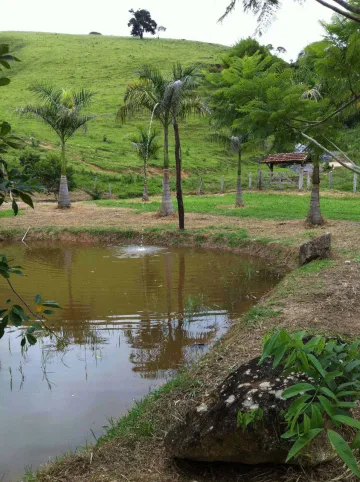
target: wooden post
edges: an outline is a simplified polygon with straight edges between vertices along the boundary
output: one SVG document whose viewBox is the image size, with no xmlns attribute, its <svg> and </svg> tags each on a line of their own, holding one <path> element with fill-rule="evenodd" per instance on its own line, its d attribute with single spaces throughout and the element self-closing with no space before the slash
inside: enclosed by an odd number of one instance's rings
<svg viewBox="0 0 360 482">
<path fill-rule="evenodd" d="M 250 172 L 249 175 L 249 189 L 252 189 L 252 172 Z"/>
<path fill-rule="evenodd" d="M 200 181 L 198 191 L 198 195 L 200 196 L 202 192 L 202 179 L 200 176 Z"/>
<path fill-rule="evenodd" d="M 311 182 L 310 173 L 308 170 L 307 175 L 307 189 L 310 190 L 311 186 Z"/>
<path fill-rule="evenodd" d="M 329 174 L 329 189 L 332 189 L 333 183 L 333 171 L 331 170 Z"/>
<path fill-rule="evenodd" d="M 260 191 L 262 188 L 262 170 L 260 169 L 258 169 L 257 186 L 257 187 Z"/>
<path fill-rule="evenodd" d="M 273 169 L 270 173 L 270 175 L 269 180 L 271 186 L 273 179 L 273 173 L 274 175 L 273 171 Z"/>
<path fill-rule="evenodd" d="M 354 173 L 353 189 L 353 192 L 356 193 L 357 191 L 357 175 L 358 174 Z"/>
<path fill-rule="evenodd" d="M 304 173 L 304 169 L 302 165 L 299 170 L 299 186 L 298 184 L 299 191 L 302 191 L 303 189 L 303 183 Z"/>
<path fill-rule="evenodd" d="M 224 193 L 224 175 L 222 175 L 221 182 L 221 193 Z"/>
<path fill-rule="evenodd" d="M 113 197 L 112 196 L 112 190 L 111 183 L 109 183 L 109 198 Z"/>
</svg>

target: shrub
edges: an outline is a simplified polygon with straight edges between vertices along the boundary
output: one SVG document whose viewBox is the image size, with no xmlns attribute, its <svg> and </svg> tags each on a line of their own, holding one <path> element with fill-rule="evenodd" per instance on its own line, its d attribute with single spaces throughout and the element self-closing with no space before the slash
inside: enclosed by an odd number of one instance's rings
<svg viewBox="0 0 360 482">
<path fill-rule="evenodd" d="M 25 149 L 19 158 L 20 164 L 23 169 L 23 172 L 27 174 L 32 174 L 33 170 L 35 169 L 36 165 L 40 160 L 40 154 L 37 153 L 29 149 Z"/>
<path fill-rule="evenodd" d="M 302 449 L 321 433 L 326 431 L 330 442 L 340 458 L 355 475 L 360 478 L 360 472 L 353 451 L 360 451 L 360 422 L 353 417 L 351 410 L 357 406 L 356 402 L 359 398 L 360 392 L 360 339 L 352 343 L 347 343 L 338 338 L 329 338 L 322 336 L 309 336 L 303 331 L 291 334 L 284 330 L 280 330 L 268 337 L 265 342 L 260 364 L 268 357 L 273 357 L 273 368 L 281 367 L 285 376 L 293 372 L 306 377 L 308 381 L 295 384 L 284 390 L 282 397 L 286 399 L 294 399 L 284 415 L 287 423 L 287 430 L 281 437 L 294 442 L 286 461 L 301 453 Z M 351 427 L 356 432 L 350 444 L 344 440 L 341 434 L 346 426 Z"/>
<path fill-rule="evenodd" d="M 34 161 L 35 156 L 33 153 L 25 156 L 26 165 L 24 163 L 24 172 L 26 168 L 26 173 L 39 180 L 41 184 L 46 189 L 47 193 L 53 193 L 56 197 L 60 187 L 61 165 L 60 157 L 54 153 L 48 153 L 45 158 Z M 67 172 L 68 186 L 70 191 L 74 189 L 76 186 L 74 179 L 74 173 L 72 167 L 67 167 Z"/>
</svg>

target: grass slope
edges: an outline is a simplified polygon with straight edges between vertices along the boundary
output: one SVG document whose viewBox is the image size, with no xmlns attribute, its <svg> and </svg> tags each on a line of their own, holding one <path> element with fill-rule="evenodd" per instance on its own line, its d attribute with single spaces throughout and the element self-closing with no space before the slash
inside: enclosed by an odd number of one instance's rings
<svg viewBox="0 0 360 482">
<path fill-rule="evenodd" d="M 39 152 L 44 155 L 50 150 L 58 150 L 58 139 L 48 127 L 36 119 L 20 118 L 16 109 L 36 100 L 28 88 L 39 82 L 51 83 L 59 87 L 89 88 L 97 93 L 90 111 L 100 116 L 89 124 L 87 135 L 80 131 L 68 143 L 68 161 L 76 170 L 75 178 L 79 187 L 92 188 L 96 176 L 98 188 L 107 191 L 111 182 L 113 194 L 123 198 L 140 195 L 142 191 L 142 163 L 137 157 L 132 147 L 130 139 L 137 131 L 137 127 L 148 127 L 149 115 L 138 116 L 122 126 L 115 123 L 115 115 L 128 83 L 136 79 L 137 69 L 146 62 L 166 72 L 170 70 L 173 63 L 178 61 L 184 64 L 198 63 L 200 68 L 208 68 L 211 64 L 218 63 L 227 47 L 219 45 L 181 40 L 146 39 L 142 41 L 132 38 L 118 37 L 16 32 L 1 32 L 0 42 L 9 44 L 12 52 L 20 59 L 21 63 L 13 63 L 9 72 L 12 82 L 6 89 L 1 89 L 0 118 L 10 121 L 16 133 L 30 143 L 31 136 L 40 142 Z M 222 173 L 225 177 L 225 191 L 235 189 L 236 154 L 227 151 L 221 146 L 210 142 L 209 135 L 212 131 L 209 118 L 194 118 L 181 126 L 184 179 L 184 192 L 195 193 L 202 177 L 204 193 L 219 192 Z M 358 161 L 359 143 L 359 128 L 344 130 L 340 146 Z M 149 188 L 151 194 L 160 193 L 162 184 L 161 173 L 163 151 L 157 160 L 150 159 Z M 337 169 L 333 181 L 333 189 L 352 191 L 352 172 Z M 245 156 L 245 164 L 243 170 L 243 185 L 247 185 L 249 172 L 253 173 L 254 185 L 258 166 L 255 157 L 250 158 Z M 7 159 L 16 164 L 20 153 L 15 151 L 7 153 Z M 328 171 L 322 174 L 322 190 L 328 187 Z M 172 189 L 175 189 L 174 162 L 171 145 L 172 179 Z M 154 126 L 159 133 L 158 142 L 162 143 L 162 127 L 155 122 Z"/>
<path fill-rule="evenodd" d="M 89 111 L 101 115 L 89 124 L 87 134 L 79 133 L 68 142 L 69 160 L 77 172 L 77 180 L 80 185 L 90 186 L 96 174 L 106 187 L 108 182 L 115 183 L 112 190 L 116 193 L 130 194 L 139 193 L 141 178 L 135 176 L 140 173 L 142 164 L 131 146 L 130 137 L 137 133 L 137 126 L 148 127 L 149 115 L 134 119 L 124 126 L 116 125 L 115 116 L 128 83 L 136 79 L 137 68 L 147 63 L 165 72 L 170 70 L 174 61 L 186 64 L 198 63 L 201 69 L 218 62 L 226 47 L 219 45 L 179 40 L 147 39 L 143 41 L 131 38 L 100 36 L 90 36 L 38 33 L 6 32 L 0 34 L 0 43 L 9 43 L 12 52 L 20 59 L 22 63 L 13 63 L 9 75 L 12 80 L 11 84 L 1 92 L 1 117 L 11 122 L 16 133 L 29 141 L 31 136 L 48 148 L 57 149 L 58 139 L 47 126 L 34 119 L 19 118 L 15 109 L 36 100 L 28 88 L 39 82 L 51 83 L 59 87 L 89 88 L 97 93 L 94 102 Z M 184 170 L 196 175 L 221 171 L 225 152 L 222 147 L 210 143 L 206 136 L 211 132 L 208 119 L 190 119 L 182 129 L 183 143 Z M 149 160 L 154 174 L 150 180 L 151 191 L 161 189 L 161 179 L 156 168 L 162 167 L 162 151 L 158 160 Z M 154 123 L 159 135 L 158 141 L 162 143 L 161 125 Z M 231 156 L 235 167 L 236 157 Z"/>
</svg>

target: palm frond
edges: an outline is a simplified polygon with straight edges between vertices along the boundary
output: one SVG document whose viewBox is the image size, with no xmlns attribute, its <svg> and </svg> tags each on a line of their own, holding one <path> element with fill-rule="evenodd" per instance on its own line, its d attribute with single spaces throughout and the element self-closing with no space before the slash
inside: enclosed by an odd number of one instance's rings
<svg viewBox="0 0 360 482">
<path fill-rule="evenodd" d="M 42 83 L 44 84 L 38 84 L 31 87 L 30 90 L 38 96 L 42 101 L 47 102 L 53 104 L 57 104 L 60 102 L 62 95 L 63 90 L 61 89 L 56 88 L 50 85 L 46 84 Z"/>
<path fill-rule="evenodd" d="M 60 90 L 46 85 L 37 85 L 31 89 L 35 93 L 43 100 L 42 104 L 38 105 L 29 105 L 18 110 L 19 114 L 33 116 L 40 119 L 53 129 L 64 143 L 80 128 L 86 129 L 86 124 L 97 116 L 80 114 L 81 108 L 89 104 L 94 94 L 84 89 L 79 91 L 66 90 L 64 89 Z"/>
<path fill-rule="evenodd" d="M 74 108 L 79 109 L 87 107 L 91 102 L 93 98 L 96 93 L 88 90 L 86 89 L 82 89 L 78 91 L 72 91 L 72 96 L 74 103 Z"/>
</svg>

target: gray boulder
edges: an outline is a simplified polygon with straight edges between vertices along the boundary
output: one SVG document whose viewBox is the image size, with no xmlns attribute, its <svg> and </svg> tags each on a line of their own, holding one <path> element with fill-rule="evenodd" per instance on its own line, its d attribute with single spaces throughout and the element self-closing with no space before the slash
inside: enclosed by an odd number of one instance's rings
<svg viewBox="0 0 360 482">
<path fill-rule="evenodd" d="M 173 457 L 198 461 L 244 463 L 242 464 L 285 463 L 291 443 L 280 438 L 281 434 L 287 430 L 282 412 L 287 409 L 291 401 L 283 399 L 281 395 L 286 387 L 307 379 L 291 375 L 283 377 L 280 371 L 272 369 L 271 361 L 267 360 L 259 367 L 257 357 L 233 373 L 206 399 L 194 409 L 187 413 L 185 421 L 172 428 L 165 438 L 165 445 L 168 452 Z M 335 454 L 326 438 L 319 436 L 306 449 L 306 457 L 291 460 L 291 464 L 314 465 L 333 459 Z M 263 412 L 262 419 L 251 423 L 243 430 L 237 423 L 238 413 L 250 412 L 260 408 Z"/>
<path fill-rule="evenodd" d="M 331 233 L 326 233 L 322 235 L 302 244 L 300 247 L 299 256 L 299 265 L 301 266 L 313 260 L 318 259 L 326 259 L 330 257 L 331 253 Z"/>
</svg>

